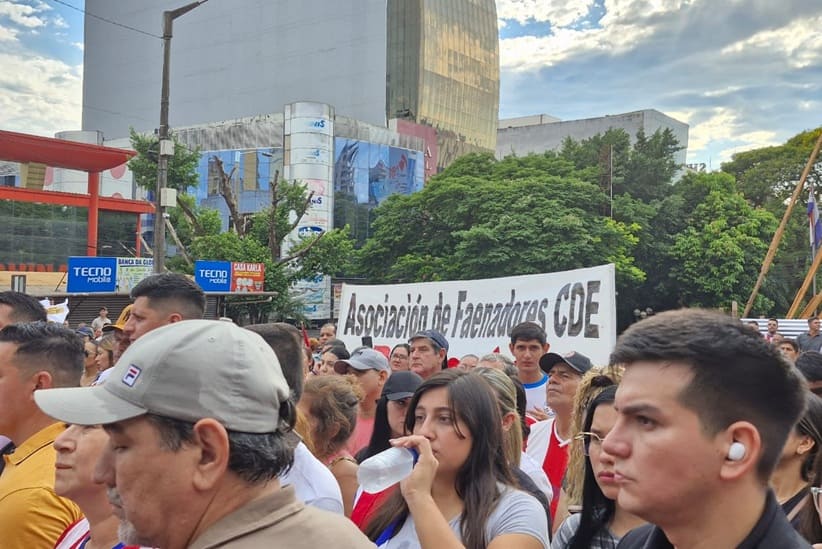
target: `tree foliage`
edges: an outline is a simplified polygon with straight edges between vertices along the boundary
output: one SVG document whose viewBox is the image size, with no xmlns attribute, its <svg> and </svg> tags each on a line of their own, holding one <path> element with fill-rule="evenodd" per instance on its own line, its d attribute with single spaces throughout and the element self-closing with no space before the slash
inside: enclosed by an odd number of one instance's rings
<svg viewBox="0 0 822 549">
<path fill-rule="evenodd" d="M 733 300 L 744 304 L 752 288 L 779 217 L 747 197 L 744 187 L 728 174 L 688 174 L 675 182 L 679 168 L 674 157 L 681 147 L 668 129 L 647 136 L 640 132 L 633 141 L 623 130 L 612 130 L 583 141 L 566 140 L 560 151 L 496 160 L 490 155 L 470 155 L 460 158 L 415 195 L 392 196 L 376 209 L 370 235 L 357 255 L 356 272 L 370 281 L 382 283 L 486 278 L 566 270 L 612 262 L 617 266 L 618 322 L 623 327 L 634 320 L 634 309 L 662 310 L 684 306 L 729 308 Z M 786 290 L 768 282 L 756 304 L 758 314 L 775 314 L 775 308 L 785 306 Z"/>
<path fill-rule="evenodd" d="M 306 238 L 293 237 L 293 231 L 310 206 L 312 195 L 302 183 L 279 180 L 277 174 L 271 182 L 271 206 L 250 216 L 248 223 L 238 221 L 239 215 L 234 215 L 235 222 L 228 232 L 221 232 L 222 222 L 218 211 L 198 206 L 195 197 L 187 192 L 200 184 L 196 170 L 200 156 L 198 151 L 190 151 L 175 140 L 175 151 L 169 162 L 168 186 L 178 190 L 178 206 L 168 209 L 170 222 L 191 258 L 240 262 L 259 262 L 265 265 L 265 291 L 277 293 L 270 299 L 245 299 L 229 304 L 229 315 L 233 317 L 246 316 L 253 322 L 267 321 L 271 317 L 301 319 L 301 303 L 292 298 L 290 290 L 293 284 L 300 280 L 315 278 L 321 274 L 333 275 L 346 270 L 353 254 L 353 243 L 346 228 L 333 230 Z M 138 185 L 150 189 L 156 184 L 158 142 L 155 136 L 145 136 L 131 131 L 132 146 L 140 153 L 128 163 Z M 238 212 L 236 198 L 229 190 L 232 173 L 223 172 L 224 180 L 221 189 L 222 198 L 233 202 L 233 211 Z M 179 255 L 166 262 L 170 269 L 191 274 L 192 268 Z"/>
</svg>

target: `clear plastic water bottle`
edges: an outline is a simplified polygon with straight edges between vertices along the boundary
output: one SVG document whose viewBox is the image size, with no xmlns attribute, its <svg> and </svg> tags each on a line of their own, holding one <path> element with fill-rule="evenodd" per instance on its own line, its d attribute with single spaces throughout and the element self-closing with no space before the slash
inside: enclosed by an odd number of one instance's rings
<svg viewBox="0 0 822 549">
<path fill-rule="evenodd" d="M 364 491 L 370 493 L 378 493 L 399 482 L 411 474 L 418 457 L 418 452 L 414 449 L 399 447 L 392 447 L 367 459 L 360 464 L 357 473 L 358 482 Z"/>
</svg>

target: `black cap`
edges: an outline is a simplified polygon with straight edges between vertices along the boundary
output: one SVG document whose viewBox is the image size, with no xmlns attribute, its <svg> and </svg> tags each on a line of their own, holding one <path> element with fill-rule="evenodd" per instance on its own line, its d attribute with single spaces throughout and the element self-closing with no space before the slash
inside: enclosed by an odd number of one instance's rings
<svg viewBox="0 0 822 549">
<path fill-rule="evenodd" d="M 390 400 L 398 400 L 412 396 L 418 387 L 422 384 L 423 380 L 418 374 L 410 371 L 398 371 L 391 374 L 383 387 L 382 396 Z"/>
<path fill-rule="evenodd" d="M 564 355 L 560 355 L 556 353 L 545 353 L 540 359 L 539 363 L 540 367 L 545 373 L 549 373 L 552 367 L 558 363 L 566 363 L 578 373 L 583 374 L 592 368 L 592 364 L 589 358 L 572 350 Z"/>
<path fill-rule="evenodd" d="M 436 330 L 430 329 L 428 330 L 424 330 L 416 333 L 411 337 L 409 338 L 409 342 L 419 338 L 427 338 L 434 342 L 439 347 L 448 351 L 449 347 L 448 341 L 443 334 Z"/>
</svg>

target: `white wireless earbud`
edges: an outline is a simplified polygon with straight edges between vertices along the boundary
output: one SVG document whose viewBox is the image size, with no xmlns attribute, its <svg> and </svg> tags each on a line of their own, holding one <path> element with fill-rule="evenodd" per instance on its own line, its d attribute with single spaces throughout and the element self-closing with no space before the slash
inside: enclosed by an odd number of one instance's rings
<svg viewBox="0 0 822 549">
<path fill-rule="evenodd" d="M 740 461 L 745 457 L 746 453 L 746 449 L 745 445 L 739 442 L 733 442 L 729 448 L 727 458 L 732 461 Z"/>
</svg>

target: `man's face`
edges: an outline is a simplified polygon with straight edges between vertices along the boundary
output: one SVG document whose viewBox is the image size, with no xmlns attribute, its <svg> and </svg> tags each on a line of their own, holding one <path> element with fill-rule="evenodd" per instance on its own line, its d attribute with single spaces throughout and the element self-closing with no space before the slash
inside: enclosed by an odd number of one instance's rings
<svg viewBox="0 0 822 549">
<path fill-rule="evenodd" d="M 769 320 L 768 323 L 768 332 L 771 334 L 777 333 L 776 332 L 778 328 L 778 322 L 774 320 Z"/>
<path fill-rule="evenodd" d="M 191 513 L 196 517 L 199 510 L 191 508 L 194 492 L 192 485 L 198 447 L 184 444 L 177 452 L 165 448 L 155 427 L 144 416 L 104 426 L 110 438 L 95 467 L 94 480 L 105 485 L 114 513 L 120 521 L 119 539 L 126 544 L 154 547 L 176 547 L 189 538 L 195 525 L 189 520 L 182 520 Z M 181 507 L 180 502 L 187 502 Z"/>
<path fill-rule="evenodd" d="M 797 356 L 797 353 L 791 345 L 787 343 L 779 343 L 779 349 L 783 355 L 783 356 L 794 362 Z"/>
<path fill-rule="evenodd" d="M 515 363 L 518 370 L 523 376 L 532 376 L 536 373 L 540 373 L 539 359 L 548 351 L 548 345 L 540 343 L 540 341 L 535 339 L 531 340 L 518 340 L 514 343 L 509 343 L 509 348 L 515 359 Z"/>
<path fill-rule="evenodd" d="M 679 396 L 693 376 L 689 367 L 677 363 L 639 362 L 628 366 L 617 390 L 615 404 L 618 414 L 616 423 L 603 442 L 603 449 L 614 458 L 615 479 L 619 485 L 618 502 L 622 508 L 662 527 L 686 524 L 695 513 L 699 513 L 702 503 L 713 495 L 720 470 L 726 457 L 716 439 L 707 439 L 698 415 L 680 403 Z"/>
<path fill-rule="evenodd" d="M 347 374 L 355 376 L 364 394 L 364 400 L 372 402 L 379 399 L 383 386 L 387 377 L 387 372 L 381 372 L 374 369 L 358 370 L 348 365 L 347 370 Z"/>
<path fill-rule="evenodd" d="M 818 319 L 814 319 L 808 322 L 810 332 L 815 333 L 819 332 L 820 328 L 820 320 Z"/>
<path fill-rule="evenodd" d="M 102 318 L 107 318 L 107 310 L 105 309 L 101 309 L 99 312 L 99 316 Z"/>
<path fill-rule="evenodd" d="M 428 379 L 441 370 L 445 353 L 444 349 L 435 350 L 435 346 L 431 340 L 422 336 L 409 342 L 411 349 L 411 370 L 419 375 L 424 379 Z"/>
<path fill-rule="evenodd" d="M 566 412 L 570 413 L 573 406 L 573 402 L 581 377 L 579 373 L 566 363 L 561 362 L 554 365 L 550 370 L 548 383 L 546 387 L 546 402 L 552 409 L 558 413 Z"/>
<path fill-rule="evenodd" d="M 123 328 L 123 332 L 131 343 L 141 337 L 150 331 L 159 327 L 172 323 L 174 320 L 172 316 L 180 317 L 178 314 L 172 315 L 160 308 L 153 308 L 148 297 L 142 296 L 135 300 L 128 320 Z"/>
<path fill-rule="evenodd" d="M 320 331 L 319 341 L 321 345 L 326 343 L 329 340 L 335 338 L 336 334 L 335 333 L 336 329 L 332 326 L 323 326 Z"/>
<path fill-rule="evenodd" d="M 8 342 L 0 342 L 0 433 L 12 438 L 16 445 L 20 445 L 24 440 L 15 439 L 16 431 L 24 421 L 30 417 L 32 413 L 38 409 L 33 399 L 33 393 L 36 383 L 33 375 L 28 375 L 17 367 L 14 356 L 17 348 L 16 344 Z"/>
<path fill-rule="evenodd" d="M 458 367 L 464 370 L 471 370 L 477 367 L 479 360 L 477 357 L 471 356 L 463 356 L 460 360 Z"/>
</svg>

